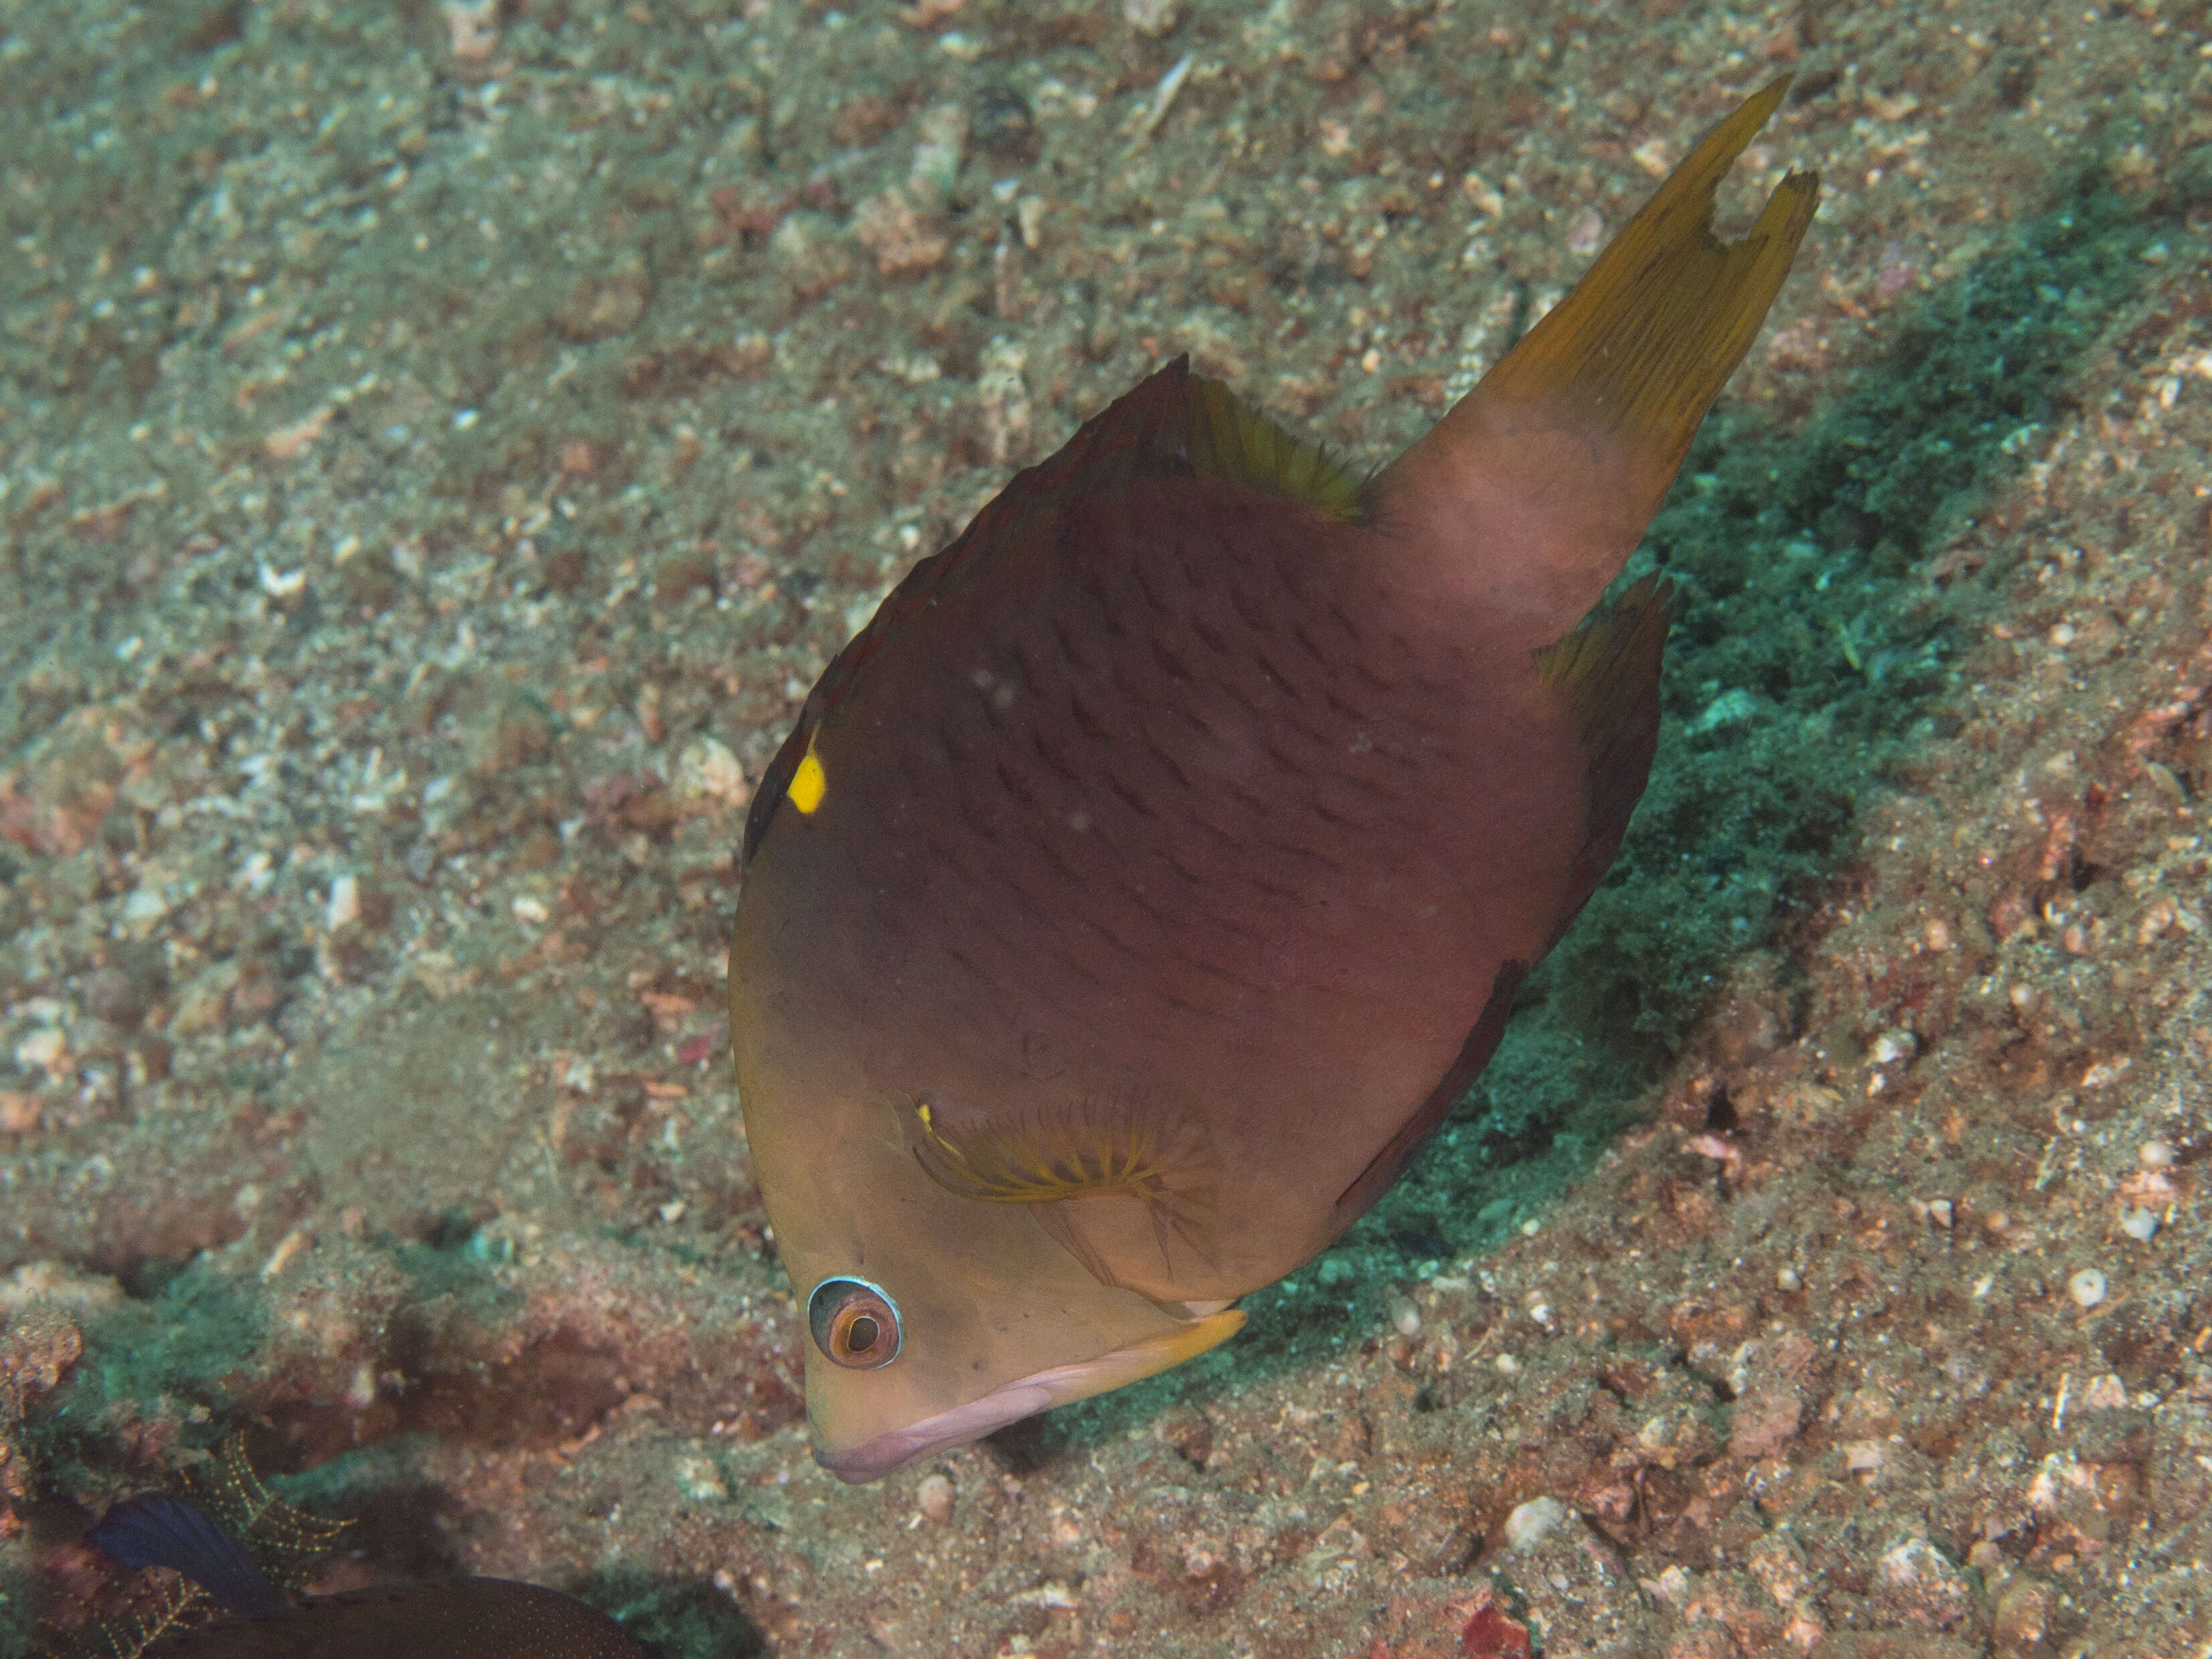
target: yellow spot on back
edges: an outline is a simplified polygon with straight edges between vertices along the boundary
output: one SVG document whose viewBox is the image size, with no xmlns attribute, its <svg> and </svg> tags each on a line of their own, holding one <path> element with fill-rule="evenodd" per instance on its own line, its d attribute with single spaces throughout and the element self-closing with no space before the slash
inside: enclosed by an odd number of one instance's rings
<svg viewBox="0 0 2212 1659">
<path fill-rule="evenodd" d="M 803 814 L 810 815 L 817 810 L 826 792 L 826 775 L 811 740 L 806 752 L 793 773 L 787 791 L 787 798 Z"/>
</svg>

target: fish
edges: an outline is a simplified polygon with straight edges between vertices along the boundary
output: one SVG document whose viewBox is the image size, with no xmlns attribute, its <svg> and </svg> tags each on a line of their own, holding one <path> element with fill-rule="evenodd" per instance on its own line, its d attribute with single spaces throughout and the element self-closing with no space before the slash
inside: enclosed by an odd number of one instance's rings
<svg viewBox="0 0 2212 1659">
<path fill-rule="evenodd" d="M 1042 1411 L 1140 1380 L 1218 1346 L 1246 1322 L 1237 1299 L 1284 1277 L 1333 1242 L 1389 1188 L 1490 1059 L 1520 986 L 1611 866 L 1654 758 L 1670 587 L 1654 576 L 1602 603 L 1668 489 L 1707 408 L 1753 342 L 1816 210 L 1818 175 L 1790 172 L 1739 239 L 1714 233 L 1717 186 L 1787 92 L 1786 76 L 1747 99 L 1685 159 L 1557 306 L 1401 457 L 1365 479 L 1176 358 L 1082 426 L 1055 455 L 1018 473 L 949 545 L 915 566 L 823 672 L 757 788 L 744 830 L 729 967 L 733 1058 L 754 1170 L 801 1318 L 807 1416 L 816 1461 L 847 1482 L 866 1481 Z"/>
<path fill-rule="evenodd" d="M 603 1614 L 559 1591 L 519 1581 L 474 1577 L 428 1583 L 396 1583 L 294 1599 L 279 1589 L 237 1538 L 196 1504 L 167 1494 L 143 1494 L 118 1503 L 85 1537 L 120 1566 L 171 1568 L 205 1589 L 228 1615 L 208 1625 L 168 1631 L 140 1650 L 142 1659 L 390 1659 L 403 1653 L 410 1659 L 651 1659 L 652 1651 Z"/>
</svg>

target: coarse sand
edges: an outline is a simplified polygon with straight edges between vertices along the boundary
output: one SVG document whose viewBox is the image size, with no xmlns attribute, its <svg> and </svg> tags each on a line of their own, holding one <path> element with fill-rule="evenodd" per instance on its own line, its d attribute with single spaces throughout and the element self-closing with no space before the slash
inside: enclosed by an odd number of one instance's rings
<svg viewBox="0 0 2212 1659">
<path fill-rule="evenodd" d="M 200 1465 L 233 1433 L 292 1502 L 352 1521 L 323 1587 L 465 1571 L 530 1578 L 582 1595 L 678 1659 L 743 1656 L 1660 1656 L 1890 1659 L 2212 1655 L 2212 39 L 2205 0 L 1562 3 L 1481 0 L 0 0 L 0 1654 L 81 1643 L 129 1590 L 76 1540 L 106 1502 Z M 1729 224 L 1789 166 L 1819 167 L 1825 195 L 1797 268 L 1632 570 L 1663 564 L 1680 589 L 1659 764 L 1615 876 L 1528 992 L 1499 1060 L 1405 1182 L 1334 1251 L 1247 1303 L 1247 1332 L 1181 1370 L 851 1489 L 808 1458 L 793 1311 L 750 1170 L 728 1065 L 723 961 L 746 797 L 818 671 L 908 565 L 1113 396 L 1176 351 L 1364 469 L 1395 455 L 1542 312 L 1707 125 L 1781 70 L 1796 83 L 1723 198 Z"/>
</svg>

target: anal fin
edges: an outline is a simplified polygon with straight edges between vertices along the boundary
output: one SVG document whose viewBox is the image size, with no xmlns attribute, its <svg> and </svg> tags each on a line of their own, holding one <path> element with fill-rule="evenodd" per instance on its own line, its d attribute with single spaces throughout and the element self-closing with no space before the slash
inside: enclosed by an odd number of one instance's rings
<svg viewBox="0 0 2212 1659">
<path fill-rule="evenodd" d="M 1567 900 L 1549 942 L 1555 943 L 1610 867 L 1646 783 L 1657 741 L 1660 674 L 1672 609 L 1672 585 L 1656 574 L 1636 581 L 1613 606 L 1595 613 L 1573 632 L 1538 654 L 1538 671 L 1543 683 L 1566 700 L 1580 730 L 1586 763 L 1588 803 L 1584 838 L 1570 875 Z"/>
<path fill-rule="evenodd" d="M 1418 1151 L 1437 1130 L 1494 1054 L 1503 1035 L 1518 987 L 1527 976 L 1531 964 L 1509 961 L 1500 968 L 1483 1010 L 1449 1069 L 1414 1113 L 1345 1189 L 1333 1206 L 1328 1237 L 1333 1243 L 1397 1181 Z"/>
</svg>

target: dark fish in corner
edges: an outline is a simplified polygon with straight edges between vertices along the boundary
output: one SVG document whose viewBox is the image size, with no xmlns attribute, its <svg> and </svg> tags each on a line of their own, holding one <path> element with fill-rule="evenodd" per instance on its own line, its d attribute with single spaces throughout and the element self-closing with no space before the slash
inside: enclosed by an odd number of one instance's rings
<svg viewBox="0 0 2212 1659">
<path fill-rule="evenodd" d="M 291 1600 L 276 1589 L 238 1540 L 198 1507 L 178 1498 L 147 1494 L 118 1504 L 85 1539 L 125 1567 L 169 1567 L 208 1590 L 229 1615 L 212 1625 L 165 1633 L 143 1650 L 140 1659 L 651 1659 L 652 1651 L 606 1617 L 567 1595 L 527 1583 L 471 1577 L 440 1583 L 388 1585 Z"/>
<path fill-rule="evenodd" d="M 1569 924 L 1612 863 L 1654 755 L 1669 590 L 1653 579 L 1599 606 L 1670 485 L 1708 405 L 1750 347 L 1814 213 L 1817 179 L 1790 173 L 1744 237 L 1723 245 L 1711 228 L 1716 186 L 1784 98 L 1786 77 L 1751 97 L 1706 137 L 1554 308 L 1427 434 L 1373 479 L 1358 479 L 1179 360 L 1150 377 L 1006 488 L 949 548 L 919 564 L 825 672 L 753 800 L 729 972 L 741 1104 L 758 1179 L 805 1320 L 808 1413 L 817 1460 L 846 1480 L 864 1480 L 1034 1413 L 1147 1376 L 1221 1343 L 1243 1323 L 1232 1301 L 1286 1274 L 1335 1238 L 1385 1190 L 1492 1054 L 1517 983 Z"/>
</svg>

